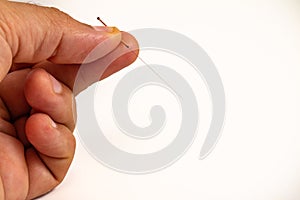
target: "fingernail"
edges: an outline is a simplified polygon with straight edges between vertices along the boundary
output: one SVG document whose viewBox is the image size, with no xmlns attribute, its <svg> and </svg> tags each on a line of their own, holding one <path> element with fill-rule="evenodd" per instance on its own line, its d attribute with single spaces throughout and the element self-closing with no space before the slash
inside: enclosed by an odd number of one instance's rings
<svg viewBox="0 0 300 200">
<path fill-rule="evenodd" d="M 93 40 L 99 44 L 90 52 L 88 56 L 84 61 L 84 63 L 88 63 L 99 59 L 103 57 L 114 50 L 120 43 L 122 39 L 122 35 L 121 32 L 110 34 L 112 33 L 108 33 L 104 32 L 105 34 L 98 32 L 101 34 L 97 34 L 97 38 L 93 37 Z"/>
<path fill-rule="evenodd" d="M 53 128 L 57 128 L 57 124 L 50 118 L 49 117 L 50 124 Z"/>
<path fill-rule="evenodd" d="M 53 76 L 49 74 L 50 79 L 52 83 L 52 87 L 54 92 L 59 94 L 60 93 L 62 92 L 62 86 Z"/>
<path fill-rule="evenodd" d="M 118 28 L 114 27 L 102 26 L 94 26 L 93 28 L 97 31 L 104 31 L 110 33 L 116 33 L 120 32 Z"/>
</svg>

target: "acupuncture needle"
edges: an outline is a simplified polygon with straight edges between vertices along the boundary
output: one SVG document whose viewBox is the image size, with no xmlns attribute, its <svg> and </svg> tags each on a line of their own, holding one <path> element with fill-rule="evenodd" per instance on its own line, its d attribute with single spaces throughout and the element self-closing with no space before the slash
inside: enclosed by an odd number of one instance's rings
<svg viewBox="0 0 300 200">
<path fill-rule="evenodd" d="M 131 51 L 132 53 L 136 55 L 138 59 L 152 71 L 152 73 L 153 73 L 163 82 L 171 89 L 181 98 L 181 94 L 180 96 L 176 91 L 176 90 L 173 89 L 167 81 L 165 81 L 163 77 L 155 70 L 143 59 L 134 51 Z M 107 26 L 107 25 L 103 20 L 102 21 L 100 17 L 97 17 L 97 20 L 101 22 L 106 28 Z M 122 40 L 121 42 L 125 47 L 129 49 L 131 47 Z"/>
</svg>

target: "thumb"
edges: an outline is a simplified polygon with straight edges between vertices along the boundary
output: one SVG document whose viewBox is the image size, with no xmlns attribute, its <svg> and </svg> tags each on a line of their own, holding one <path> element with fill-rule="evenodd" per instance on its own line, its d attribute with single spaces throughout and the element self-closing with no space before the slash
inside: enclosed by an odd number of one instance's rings
<svg viewBox="0 0 300 200">
<path fill-rule="evenodd" d="M 91 50 L 97 46 L 97 49 L 93 55 L 89 55 L 89 60 L 86 62 L 91 62 L 104 56 L 116 48 L 121 40 L 121 33 L 117 28 L 107 27 L 100 27 L 94 28 L 88 25 L 80 23 L 64 13 L 54 8 L 43 7 L 30 4 L 5 1 L 0 0 L 0 46 L 0 81 L 9 69 L 12 63 L 36 63 L 45 60 L 49 60 L 54 63 L 63 64 L 73 64 L 83 62 Z"/>
</svg>

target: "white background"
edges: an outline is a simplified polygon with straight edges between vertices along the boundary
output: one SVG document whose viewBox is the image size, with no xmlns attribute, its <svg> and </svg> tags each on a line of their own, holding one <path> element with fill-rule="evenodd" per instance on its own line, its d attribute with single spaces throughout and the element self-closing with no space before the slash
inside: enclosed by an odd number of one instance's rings
<svg viewBox="0 0 300 200">
<path fill-rule="evenodd" d="M 89 155 L 78 140 L 75 159 L 65 180 L 59 187 L 49 194 L 41 198 L 42 200 L 63 199 L 96 199 L 117 200 L 121 199 L 140 200 L 160 199 L 219 200 L 300 200 L 300 194 L 300 23 L 300 2 L 296 0 L 213 0 L 209 1 L 193 0 L 178 1 L 172 0 L 153 0 L 149 1 L 135 0 L 120 1 L 114 0 L 105 1 L 101 0 L 35 0 L 38 4 L 55 6 L 68 13 L 75 18 L 86 23 L 97 25 L 96 17 L 100 16 L 109 24 L 117 26 L 123 30 L 151 27 L 170 29 L 184 34 L 192 39 L 205 49 L 216 65 L 224 84 L 226 96 L 226 120 L 221 139 L 212 153 L 204 160 L 197 160 L 205 132 L 199 132 L 199 136 L 184 157 L 170 167 L 157 173 L 137 176 L 118 173 L 100 164 Z M 130 67 L 103 82 L 103 88 L 112 90 L 118 79 L 128 71 Z M 204 118 L 204 125 L 198 130 L 205 130 L 207 126 Z M 199 108 L 207 107 L 207 104 L 199 105 Z M 205 96 L 202 103 L 206 103 Z"/>
</svg>

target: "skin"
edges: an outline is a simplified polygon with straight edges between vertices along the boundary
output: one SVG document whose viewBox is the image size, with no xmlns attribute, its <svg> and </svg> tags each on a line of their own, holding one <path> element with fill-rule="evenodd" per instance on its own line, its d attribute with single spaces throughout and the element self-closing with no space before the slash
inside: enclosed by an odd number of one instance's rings
<svg viewBox="0 0 300 200">
<path fill-rule="evenodd" d="M 0 114 L 0 200 L 15 200 L 32 199 L 50 191 L 63 181 L 73 158 L 75 149 L 75 140 L 72 134 L 75 126 L 75 113 L 74 96 L 94 82 L 107 77 L 132 63 L 137 58 L 138 50 L 130 51 L 120 42 L 125 41 L 133 50 L 138 48 L 136 40 L 129 34 L 114 28 L 99 27 L 95 28 L 77 21 L 66 14 L 54 8 L 49 8 L 26 4 L 9 2 L 0 0 Z M 106 61 L 113 58 L 113 61 L 101 76 L 81 83 L 75 92 L 73 86 L 80 64 L 84 61 L 88 65 L 96 62 L 98 67 Z M 103 43 L 107 41 L 97 53 L 85 60 L 88 54 L 98 45 Z"/>
</svg>

